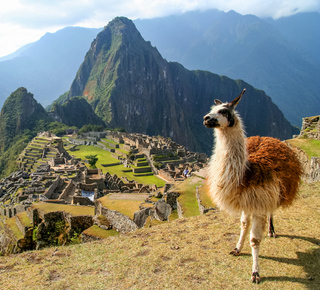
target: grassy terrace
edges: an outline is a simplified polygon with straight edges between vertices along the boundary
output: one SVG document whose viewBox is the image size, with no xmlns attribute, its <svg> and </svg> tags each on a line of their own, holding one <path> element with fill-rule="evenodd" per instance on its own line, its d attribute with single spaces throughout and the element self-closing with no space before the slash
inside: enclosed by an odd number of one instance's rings
<svg viewBox="0 0 320 290">
<path fill-rule="evenodd" d="M 57 211 L 64 211 L 69 213 L 74 216 L 85 215 L 94 215 L 94 208 L 92 207 L 84 206 L 66 205 L 62 204 L 46 203 L 35 203 L 30 207 L 34 208 L 39 209 L 46 213 Z"/>
<path fill-rule="evenodd" d="M 119 161 L 111 157 L 111 153 L 98 147 L 92 146 L 81 145 L 77 147 L 77 151 L 68 151 L 70 155 L 74 155 L 77 158 L 81 158 L 82 160 L 86 160 L 85 156 L 90 155 L 97 155 L 98 159 L 96 166 L 101 169 L 103 173 L 109 172 L 111 175 L 115 174 L 121 177 L 126 177 L 130 180 L 134 180 L 140 183 L 147 184 L 155 184 L 159 187 L 164 186 L 165 182 L 157 177 L 153 175 L 149 176 L 134 176 L 133 172 L 122 172 L 129 169 L 122 165 L 118 165 L 107 167 L 102 166 L 102 164 L 110 164 L 115 163 Z"/>
<path fill-rule="evenodd" d="M 27 212 L 21 212 L 23 213 L 19 213 L 16 215 L 21 222 L 25 227 L 32 227 L 32 224 L 30 220 L 27 215 Z"/>
<path fill-rule="evenodd" d="M 105 230 L 96 225 L 93 225 L 93 226 L 85 230 L 83 233 L 91 236 L 98 237 L 98 238 L 105 239 L 109 237 L 119 235 L 119 234 L 116 230 L 112 229 L 108 230 Z"/>
<path fill-rule="evenodd" d="M 15 217 L 13 217 L 8 219 L 7 218 L 6 222 L 5 222 L 8 228 L 11 229 L 17 239 L 17 240 L 25 238 L 24 237 L 22 233 L 19 229 L 16 224 L 16 220 Z"/>
<path fill-rule="evenodd" d="M 199 187 L 199 192 L 201 203 L 205 208 L 215 207 L 215 205 L 212 201 L 208 193 L 208 190 L 206 190 L 206 186 L 204 185 Z"/>
<path fill-rule="evenodd" d="M 99 199 L 99 200 L 103 206 L 111 210 L 115 210 L 127 216 L 132 219 L 133 219 L 134 213 L 139 210 L 139 207 L 141 203 L 145 201 L 146 196 L 142 196 L 140 197 L 142 198 L 133 200 L 129 199 L 113 199 L 113 195 L 109 193 L 109 195 L 103 197 Z"/>
<path fill-rule="evenodd" d="M 293 139 L 287 140 L 288 143 L 295 147 L 297 147 L 301 149 L 306 152 L 309 157 L 309 158 L 314 157 L 320 157 L 320 140 L 308 139 L 297 138 Z"/>
<path fill-rule="evenodd" d="M 106 138 L 101 138 L 102 141 L 112 144 L 116 145 L 119 144 L 114 141 Z"/>
<path fill-rule="evenodd" d="M 196 187 L 204 184 L 204 180 L 196 177 L 191 177 L 193 178 L 189 178 L 182 182 L 178 183 L 175 184 L 174 189 L 176 192 L 180 193 L 178 200 L 181 205 L 184 217 L 190 217 L 200 215 L 198 203 L 196 197 Z"/>
</svg>

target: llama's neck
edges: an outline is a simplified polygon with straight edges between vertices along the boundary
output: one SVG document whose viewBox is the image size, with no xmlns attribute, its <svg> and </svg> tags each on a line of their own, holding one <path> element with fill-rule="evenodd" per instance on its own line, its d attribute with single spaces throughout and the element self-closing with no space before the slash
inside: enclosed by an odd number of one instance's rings
<svg viewBox="0 0 320 290">
<path fill-rule="evenodd" d="M 247 163 L 247 156 L 245 140 L 245 135 L 240 117 L 237 116 L 233 127 L 215 129 L 215 141 L 214 152 L 210 162 L 210 178 L 211 184 L 218 188 L 228 191 L 239 185 L 243 178 Z"/>
</svg>

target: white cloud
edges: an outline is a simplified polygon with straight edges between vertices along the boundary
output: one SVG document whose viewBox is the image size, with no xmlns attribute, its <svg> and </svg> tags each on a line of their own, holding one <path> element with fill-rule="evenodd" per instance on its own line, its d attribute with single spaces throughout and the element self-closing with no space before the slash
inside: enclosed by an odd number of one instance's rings
<svg viewBox="0 0 320 290">
<path fill-rule="evenodd" d="M 299 12 L 316 11 L 320 12 L 320 0 L 314 0 L 206 0 L 12 0 L 2 3 L 0 13 L 0 57 L 14 51 L 22 45 L 36 40 L 46 32 L 53 32 L 63 27 L 72 25 L 90 27 L 103 27 L 116 16 L 125 16 L 132 19 L 141 18 L 150 18 L 185 12 L 193 10 L 203 10 L 214 8 L 224 11 L 234 10 L 242 14 L 252 14 L 262 17 L 270 17 L 277 18 L 290 15 Z"/>
</svg>

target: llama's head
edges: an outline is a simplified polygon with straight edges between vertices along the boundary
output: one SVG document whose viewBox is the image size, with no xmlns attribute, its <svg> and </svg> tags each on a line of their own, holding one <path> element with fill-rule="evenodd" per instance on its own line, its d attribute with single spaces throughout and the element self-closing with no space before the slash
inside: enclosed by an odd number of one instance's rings
<svg viewBox="0 0 320 290">
<path fill-rule="evenodd" d="M 223 103 L 219 100 L 218 99 L 214 100 L 214 101 L 216 105 L 212 107 L 211 111 L 206 115 L 204 117 L 204 125 L 208 128 L 218 128 L 233 127 L 235 123 L 235 119 L 236 117 L 235 113 L 235 109 L 246 89 L 243 89 L 243 90 L 240 95 L 231 102 L 229 103 Z"/>
</svg>

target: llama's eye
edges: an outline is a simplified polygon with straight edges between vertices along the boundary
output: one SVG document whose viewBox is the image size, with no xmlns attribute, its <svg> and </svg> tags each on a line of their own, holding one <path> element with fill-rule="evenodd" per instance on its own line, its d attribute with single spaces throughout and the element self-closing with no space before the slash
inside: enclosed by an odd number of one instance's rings
<svg viewBox="0 0 320 290">
<path fill-rule="evenodd" d="M 223 109 L 219 111 L 220 114 L 225 115 L 229 112 L 228 111 L 227 109 Z"/>
</svg>

